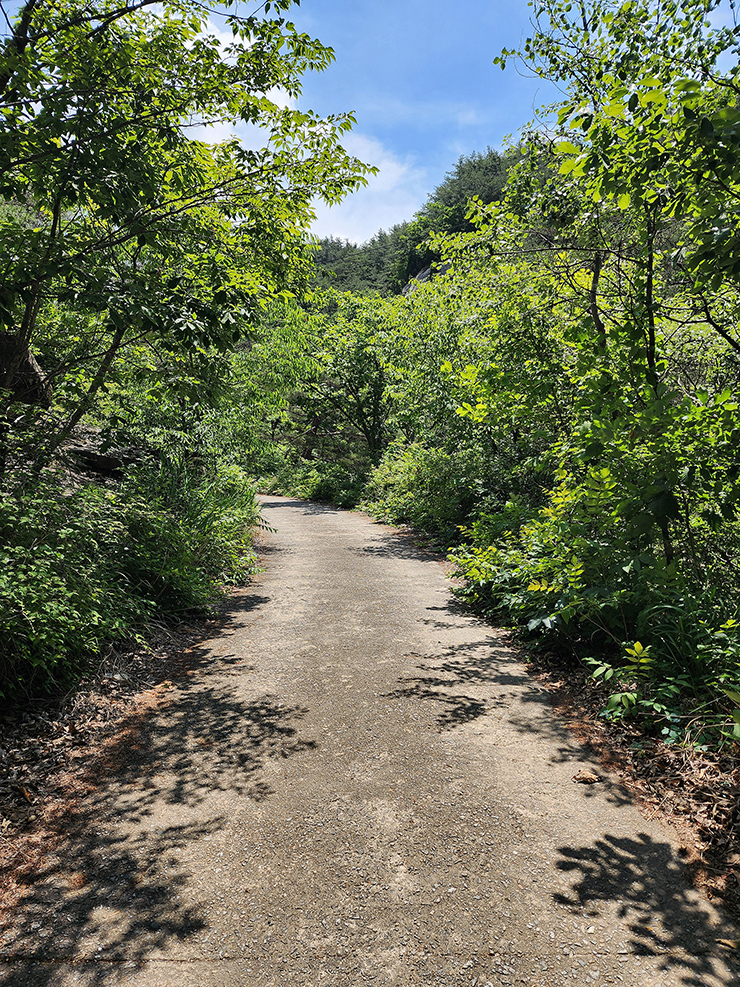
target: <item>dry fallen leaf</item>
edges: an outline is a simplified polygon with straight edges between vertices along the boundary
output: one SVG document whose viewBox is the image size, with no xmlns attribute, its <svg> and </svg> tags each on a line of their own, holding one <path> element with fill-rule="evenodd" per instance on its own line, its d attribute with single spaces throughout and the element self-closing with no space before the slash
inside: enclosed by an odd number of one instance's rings
<svg viewBox="0 0 740 987">
<path fill-rule="evenodd" d="M 601 781 L 600 777 L 590 770 L 582 769 L 573 774 L 573 780 L 578 783 L 583 784 L 594 784 Z"/>
</svg>

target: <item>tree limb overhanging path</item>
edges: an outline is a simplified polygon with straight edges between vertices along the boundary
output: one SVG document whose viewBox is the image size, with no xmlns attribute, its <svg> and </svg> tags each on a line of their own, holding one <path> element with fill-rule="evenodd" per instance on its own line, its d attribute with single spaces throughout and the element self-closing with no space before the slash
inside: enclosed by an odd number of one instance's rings
<svg viewBox="0 0 740 987">
<path fill-rule="evenodd" d="M 182 677 L 112 743 L 64 823 L 64 835 L 0 936 L 0 982 L 19 987 L 127 984 L 144 987 L 323 985 L 599 985 L 706 987 L 738 983 L 731 952 L 716 943 L 738 933 L 686 883 L 671 832 L 641 817 L 617 782 L 589 759 L 552 712 L 546 695 L 493 630 L 456 607 L 440 565 L 363 516 L 283 498 L 265 497 L 262 514 L 275 531 L 264 536 L 265 570 L 242 595 L 221 633 L 191 651 Z M 594 769 L 603 780 L 591 786 L 573 783 L 578 769 Z"/>
</svg>

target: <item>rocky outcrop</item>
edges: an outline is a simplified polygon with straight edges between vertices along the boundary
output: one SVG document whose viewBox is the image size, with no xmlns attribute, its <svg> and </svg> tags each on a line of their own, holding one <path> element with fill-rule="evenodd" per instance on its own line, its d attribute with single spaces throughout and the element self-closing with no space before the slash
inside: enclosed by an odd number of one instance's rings
<svg viewBox="0 0 740 987">
<path fill-rule="evenodd" d="M 438 276 L 445 274 L 450 270 L 452 264 L 448 261 L 427 266 L 420 271 L 403 287 L 402 292 L 404 296 L 411 294 L 422 284 L 427 282 Z"/>
<path fill-rule="evenodd" d="M 93 428 L 78 428 L 62 447 L 62 453 L 70 468 L 74 471 L 104 478 L 117 480 L 123 477 L 126 467 L 143 461 L 147 456 L 151 458 L 153 453 L 149 450 L 132 447 L 123 448 L 110 446 L 98 430 Z"/>
</svg>

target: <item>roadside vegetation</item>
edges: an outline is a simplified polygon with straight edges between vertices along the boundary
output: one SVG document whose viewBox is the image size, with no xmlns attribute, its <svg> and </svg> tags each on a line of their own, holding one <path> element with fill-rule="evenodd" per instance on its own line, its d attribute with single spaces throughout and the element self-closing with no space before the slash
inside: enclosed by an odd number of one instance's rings
<svg viewBox="0 0 740 987">
<path fill-rule="evenodd" d="M 243 581 L 254 568 L 250 534 L 259 518 L 253 488 L 235 444 L 239 431 L 229 428 L 242 395 L 228 354 L 250 335 L 267 305 L 302 291 L 310 269 L 305 237 L 315 196 L 331 203 L 362 182 L 366 169 L 340 147 L 352 117 L 319 118 L 283 105 L 299 94 L 304 72 L 325 68 L 333 52 L 296 30 L 285 16 L 292 3 L 276 0 L 243 17 L 227 3 L 223 17 L 190 0 L 25 0 L 8 26 L 0 53 L 0 192 L 0 260 L 3 276 L 0 292 L 0 698 L 7 705 L 67 687 L 110 642 L 133 635 L 153 620 L 168 620 L 209 608 L 225 584 Z M 244 149 L 236 138 L 210 144 L 213 125 L 250 130 L 262 138 L 263 149 Z M 232 43 L 220 44 L 215 29 L 232 34 Z"/>
</svg>

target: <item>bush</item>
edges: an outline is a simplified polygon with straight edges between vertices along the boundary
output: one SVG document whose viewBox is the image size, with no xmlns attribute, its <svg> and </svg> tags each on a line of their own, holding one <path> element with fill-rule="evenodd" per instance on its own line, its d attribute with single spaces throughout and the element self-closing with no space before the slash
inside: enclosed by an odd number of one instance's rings
<svg viewBox="0 0 740 987">
<path fill-rule="evenodd" d="M 703 743 L 717 743 L 724 735 L 740 740 L 740 708 L 735 722 L 732 706 L 740 706 L 740 610 L 733 592 L 724 596 L 693 581 L 691 567 L 665 561 L 660 540 L 645 532 L 637 538 L 633 526 L 608 506 L 614 501 L 610 484 L 576 483 L 571 476 L 562 476 L 547 505 L 533 516 L 513 501 L 497 514 L 483 515 L 465 531 L 468 541 L 451 556 L 465 584 L 459 593 L 488 616 L 515 626 L 521 635 L 555 652 L 580 655 L 610 693 L 604 714 L 613 719 L 633 717 L 673 741 L 689 733 Z"/>
<path fill-rule="evenodd" d="M 155 601 L 158 609 L 169 614 L 208 607 L 220 585 L 243 583 L 254 570 L 254 557 L 251 547 L 251 531 L 259 522 L 259 510 L 252 485 L 234 464 L 213 465 L 209 474 L 195 468 L 184 460 L 163 460 L 156 469 L 147 466 L 135 472 L 122 492 L 131 538 L 137 549 L 121 560 L 122 569 L 137 593 Z"/>
<path fill-rule="evenodd" d="M 260 517 L 252 488 L 235 468 L 229 467 L 208 478 L 180 466 L 162 465 L 140 469 L 116 490 L 90 485 L 66 493 L 52 480 L 21 497 L 0 496 L 0 695 L 13 701 L 70 684 L 100 652 L 104 645 L 140 630 L 154 615 L 171 620 L 191 611 L 203 611 L 213 603 L 224 583 L 244 581 L 254 569 L 250 532 Z"/>
<path fill-rule="evenodd" d="M 392 524 L 407 523 L 414 527 L 437 535 L 447 540 L 458 540 L 458 527 L 467 520 L 479 494 L 479 471 L 477 459 L 469 450 L 451 453 L 438 448 L 427 448 L 417 443 L 408 445 L 399 440 L 389 446 L 380 463 L 371 473 L 365 486 L 361 507 L 379 520 Z"/>
<path fill-rule="evenodd" d="M 266 477 L 262 476 L 256 481 L 258 490 L 332 504 L 344 508 L 353 508 L 359 503 L 364 486 L 366 475 L 362 463 L 344 465 L 322 461 L 308 462 L 302 461 L 294 462 L 288 458 L 274 476 Z"/>
</svg>

